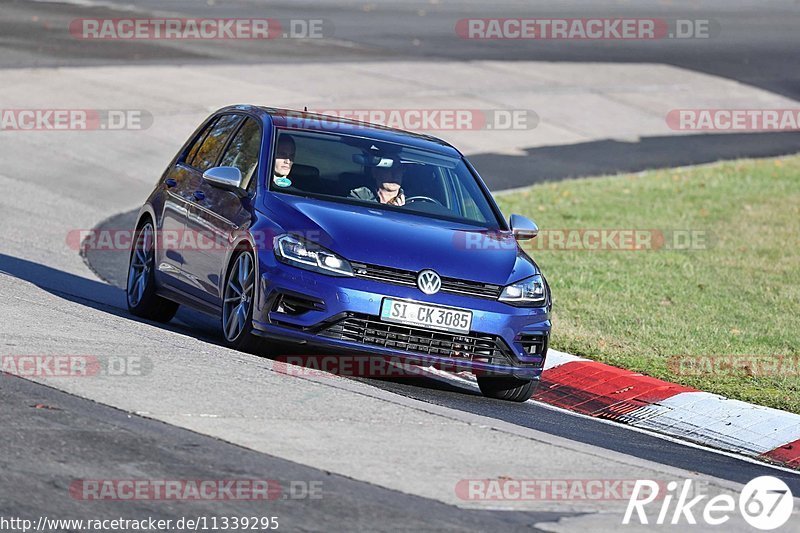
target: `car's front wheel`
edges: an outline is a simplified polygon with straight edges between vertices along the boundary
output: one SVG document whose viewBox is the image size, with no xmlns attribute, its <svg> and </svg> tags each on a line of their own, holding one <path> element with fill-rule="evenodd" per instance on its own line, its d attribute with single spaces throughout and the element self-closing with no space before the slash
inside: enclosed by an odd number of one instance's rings
<svg viewBox="0 0 800 533">
<path fill-rule="evenodd" d="M 524 402 L 531 398 L 539 384 L 539 380 L 527 380 L 510 377 L 484 377 L 478 376 L 477 381 L 482 394 L 487 397 L 504 400 L 518 402 Z"/>
<path fill-rule="evenodd" d="M 256 287 L 255 258 L 253 253 L 248 249 L 243 249 L 234 256 L 230 264 L 227 275 L 223 298 L 222 328 L 226 341 L 231 347 L 243 351 L 254 351 L 259 349 L 261 344 L 260 339 L 252 333 L 252 317 Z"/>
<path fill-rule="evenodd" d="M 131 251 L 126 291 L 128 308 L 131 313 L 142 318 L 164 323 L 169 322 L 177 312 L 179 305 L 157 295 L 154 275 L 155 257 L 155 234 L 152 223 L 148 220 L 136 230 Z"/>
</svg>

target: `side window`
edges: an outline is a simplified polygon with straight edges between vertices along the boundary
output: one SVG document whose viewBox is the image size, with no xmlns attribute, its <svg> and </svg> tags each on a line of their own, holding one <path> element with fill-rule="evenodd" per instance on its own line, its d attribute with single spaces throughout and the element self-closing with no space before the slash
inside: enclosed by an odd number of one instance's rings
<svg viewBox="0 0 800 533">
<path fill-rule="evenodd" d="M 196 156 L 197 152 L 211 129 L 212 129 L 216 121 L 216 119 L 210 122 L 201 132 L 194 141 L 190 147 L 184 160 L 185 164 L 191 165 Z"/>
<path fill-rule="evenodd" d="M 473 187 L 471 192 L 463 180 L 454 174 L 452 170 L 447 170 L 449 180 L 453 185 L 457 199 L 458 205 L 449 206 L 451 209 L 456 210 L 460 207 L 460 215 L 473 220 L 484 222 L 488 221 L 485 215 L 478 207 L 474 199 L 473 195 L 478 195 L 480 192 L 473 180 L 466 182 Z"/>
<path fill-rule="evenodd" d="M 224 115 L 217 120 L 210 128 L 201 145 L 191 159 L 187 158 L 187 163 L 202 172 L 213 166 L 223 149 L 228 138 L 240 121 L 241 117 L 237 115 Z"/>
<path fill-rule="evenodd" d="M 259 159 L 261 141 L 262 139 L 260 126 L 256 121 L 250 118 L 246 118 L 242 126 L 233 138 L 221 160 L 220 166 L 228 166 L 237 167 L 242 173 L 243 179 L 242 186 L 250 191 L 250 185 L 255 183 L 254 177 Z"/>
</svg>

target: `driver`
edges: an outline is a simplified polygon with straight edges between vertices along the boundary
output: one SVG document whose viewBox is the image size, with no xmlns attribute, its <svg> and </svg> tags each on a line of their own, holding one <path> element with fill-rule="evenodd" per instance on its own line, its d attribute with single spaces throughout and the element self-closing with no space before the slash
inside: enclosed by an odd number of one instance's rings
<svg viewBox="0 0 800 533">
<path fill-rule="evenodd" d="M 296 150 L 296 145 L 294 139 L 290 136 L 286 134 L 281 134 L 279 138 L 275 152 L 275 156 L 273 168 L 273 182 L 277 187 L 286 188 L 292 186 L 292 181 L 289 177 L 294 162 Z"/>
<path fill-rule="evenodd" d="M 369 187 L 361 187 L 351 190 L 349 196 L 353 198 L 370 201 L 377 201 L 383 204 L 399 206 L 405 205 L 405 197 L 402 189 L 402 185 L 404 170 L 398 158 L 392 158 L 392 165 L 389 167 L 372 167 L 371 172 L 372 176 L 375 181 L 375 186 L 374 190 Z"/>
</svg>

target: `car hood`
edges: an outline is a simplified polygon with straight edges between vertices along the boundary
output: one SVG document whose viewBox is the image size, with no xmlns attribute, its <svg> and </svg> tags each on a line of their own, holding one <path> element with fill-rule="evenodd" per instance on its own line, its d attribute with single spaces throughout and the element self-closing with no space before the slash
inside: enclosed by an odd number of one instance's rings
<svg viewBox="0 0 800 533">
<path fill-rule="evenodd" d="M 480 229 L 470 225 L 388 210 L 282 194 L 273 196 L 268 206 L 273 215 L 269 217 L 281 226 L 285 232 L 302 236 L 325 247 L 351 261 L 415 271 L 433 269 L 442 276 L 500 285 L 505 285 L 538 273 L 536 265 L 519 247 L 511 232 Z"/>
</svg>

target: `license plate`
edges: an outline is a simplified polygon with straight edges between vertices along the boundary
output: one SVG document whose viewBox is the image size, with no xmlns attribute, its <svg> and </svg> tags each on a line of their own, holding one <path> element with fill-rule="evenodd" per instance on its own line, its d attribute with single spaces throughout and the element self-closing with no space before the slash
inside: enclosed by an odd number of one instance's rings
<svg viewBox="0 0 800 533">
<path fill-rule="evenodd" d="M 426 328 L 458 333 L 469 333 L 471 329 L 472 315 L 471 311 L 424 304 L 410 301 L 383 298 L 380 317 L 382 321 L 422 327 Z"/>
</svg>

